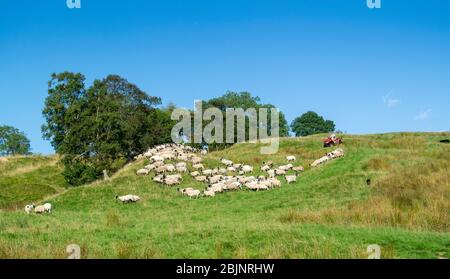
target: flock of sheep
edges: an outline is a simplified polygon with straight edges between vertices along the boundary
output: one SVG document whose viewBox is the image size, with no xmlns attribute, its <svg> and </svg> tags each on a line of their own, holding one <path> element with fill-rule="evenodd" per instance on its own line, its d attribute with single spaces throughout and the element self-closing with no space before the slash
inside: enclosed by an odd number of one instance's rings
<svg viewBox="0 0 450 279">
<path fill-rule="evenodd" d="M 50 203 L 46 203 L 43 205 L 35 206 L 34 204 L 26 205 L 25 208 L 25 212 L 28 214 L 32 213 L 34 210 L 34 213 L 38 214 L 51 213 L 52 209 L 52 205 Z"/>
<path fill-rule="evenodd" d="M 230 160 L 222 158 L 220 159 L 221 167 L 207 169 L 203 164 L 203 160 L 201 156 L 207 154 L 207 150 L 199 150 L 190 146 L 174 144 L 163 144 L 150 149 L 146 152 L 136 157 L 135 160 L 147 159 L 151 162 L 143 168 L 138 170 L 136 174 L 139 176 L 147 176 L 152 172 L 156 173 L 152 181 L 168 186 L 177 186 L 181 184 L 183 180 L 182 174 L 191 171 L 190 174 L 192 178 L 207 185 L 203 191 L 192 188 L 177 188 L 177 191 L 191 198 L 208 197 L 213 197 L 217 194 L 229 191 L 234 191 L 247 189 L 253 191 L 264 191 L 282 187 L 282 182 L 281 177 L 283 177 L 287 184 L 296 182 L 300 172 L 304 171 L 304 167 L 292 165 L 296 162 L 296 157 L 291 155 L 286 157 L 287 164 L 275 167 L 272 161 L 264 162 L 260 169 L 265 175 L 256 176 L 250 175 L 255 171 L 253 166 L 234 162 Z M 311 167 L 315 167 L 325 163 L 333 159 L 339 158 L 344 156 L 344 151 L 339 148 L 332 152 L 328 153 L 311 164 Z M 25 206 L 25 211 L 28 215 L 33 212 L 37 214 L 51 213 L 53 206 L 49 203 L 37 206 L 33 204 Z M 142 198 L 136 195 L 129 194 L 124 196 L 116 196 L 116 200 L 123 203 L 133 203 L 138 201 Z M 176 163 L 166 163 L 166 161 L 176 161 Z M 295 174 L 288 174 L 289 170 Z"/>
<path fill-rule="evenodd" d="M 191 198 L 208 197 L 213 197 L 219 193 L 247 189 L 253 191 L 264 191 L 281 187 L 282 183 L 281 176 L 288 184 L 296 182 L 300 172 L 304 171 L 304 167 L 292 165 L 296 162 L 296 156 L 286 156 L 287 164 L 276 167 L 275 168 L 273 162 L 264 162 L 260 169 L 266 175 L 254 176 L 250 175 L 255 171 L 253 166 L 234 162 L 230 160 L 222 158 L 220 159 L 221 167 L 213 168 L 205 168 L 201 155 L 206 155 L 207 151 L 203 150 L 199 150 L 189 146 L 173 144 L 166 144 L 157 146 L 138 156 L 134 159 L 147 159 L 151 162 L 143 168 L 138 170 L 136 174 L 139 176 L 147 176 L 152 172 L 156 173 L 152 181 L 168 186 L 177 186 L 181 184 L 183 180 L 182 174 L 191 171 L 190 174 L 192 178 L 199 182 L 205 183 L 206 187 L 203 191 L 192 188 L 177 188 L 177 191 Z M 329 160 L 343 156 L 344 154 L 342 149 L 337 150 L 327 154 L 326 159 L 322 158 L 314 162 L 311 166 L 317 166 Z M 131 198 L 134 195 L 128 195 L 116 198 L 125 203 L 138 201 Z M 165 161 L 174 161 L 177 163 L 169 163 Z"/>
</svg>

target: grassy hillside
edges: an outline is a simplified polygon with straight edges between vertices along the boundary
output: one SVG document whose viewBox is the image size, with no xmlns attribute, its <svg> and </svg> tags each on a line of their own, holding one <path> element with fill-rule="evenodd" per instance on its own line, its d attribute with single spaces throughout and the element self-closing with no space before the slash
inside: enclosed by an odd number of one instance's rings
<svg viewBox="0 0 450 279">
<path fill-rule="evenodd" d="M 0 209 L 12 210 L 23 207 L 27 202 L 36 201 L 48 196 L 60 193 L 65 189 L 66 185 L 63 176 L 61 175 L 62 167 L 58 162 L 58 158 L 54 156 L 49 157 L 45 156 L 26 156 L 21 157 L 14 157 L 0 158 Z"/>
<path fill-rule="evenodd" d="M 72 189 L 46 199 L 54 204 L 54 212 L 50 215 L 26 215 L 21 208 L 17 211 L 5 210 L 0 213 L 0 258 L 66 258 L 65 248 L 68 244 L 77 243 L 82 247 L 82 257 L 91 258 L 367 258 L 366 248 L 370 244 L 380 244 L 383 258 L 448 258 L 450 254 L 449 212 L 450 206 L 450 145 L 438 143 L 440 139 L 449 138 L 450 134 L 411 134 L 402 133 L 362 136 L 344 136 L 346 156 L 315 169 L 306 167 L 315 159 L 323 155 L 328 149 L 321 148 L 321 136 L 282 140 L 279 153 L 273 156 L 259 155 L 259 145 L 241 144 L 226 150 L 209 154 L 204 161 L 206 166 L 216 166 L 220 157 L 259 166 L 264 160 L 272 160 L 277 164 L 285 163 L 285 155 L 295 155 L 306 168 L 296 184 L 287 185 L 267 192 L 253 192 L 245 191 L 224 193 L 212 198 L 192 200 L 180 195 L 173 189 L 153 183 L 150 177 L 137 177 L 134 172 L 147 162 L 142 161 L 131 164 L 116 174 L 110 182 L 100 182 Z M 23 173 L 19 170 L 26 167 L 18 161 L 0 163 L 0 203 L 4 209 L 50 195 L 66 187 L 56 171 L 58 167 L 47 157 L 49 170 L 46 174 L 44 167 Z M 33 188 L 32 195 L 18 187 L 30 179 L 50 184 L 54 192 Z M 114 195 L 131 194 L 142 196 L 140 203 L 124 205 L 115 202 Z M 198 183 L 186 176 L 182 187 L 204 188 L 204 184 Z M 365 185 L 368 178 L 372 179 L 372 186 Z M 15 178 L 5 187 L 4 181 Z"/>
</svg>

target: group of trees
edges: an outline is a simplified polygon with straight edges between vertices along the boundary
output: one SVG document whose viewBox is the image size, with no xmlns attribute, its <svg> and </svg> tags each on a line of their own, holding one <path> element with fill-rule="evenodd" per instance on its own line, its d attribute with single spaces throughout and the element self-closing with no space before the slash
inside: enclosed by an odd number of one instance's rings
<svg viewBox="0 0 450 279">
<path fill-rule="evenodd" d="M 0 156 L 26 155 L 30 153 L 30 142 L 23 132 L 20 131 L 16 128 L 9 126 L 3 125 L 5 126 L 0 126 Z"/>
<path fill-rule="evenodd" d="M 61 155 L 65 167 L 63 175 L 70 184 L 79 185 L 87 183 L 100 177 L 104 170 L 114 172 L 135 156 L 142 153 L 150 146 L 170 142 L 172 129 L 176 123 L 170 116 L 175 107 L 172 103 L 164 108 L 158 108 L 162 99 L 150 95 L 120 76 L 110 75 L 103 79 L 94 81 L 91 87 L 86 87 L 84 75 L 78 73 L 64 72 L 57 74 L 53 74 L 48 84 L 48 93 L 43 111 L 45 123 L 42 127 L 44 139 L 50 140 L 56 152 Z M 201 102 L 203 111 L 212 107 L 217 108 L 222 112 L 224 127 L 222 143 L 208 143 L 210 150 L 225 148 L 231 144 L 226 142 L 226 112 L 228 108 L 256 109 L 268 108 L 268 118 L 264 127 L 260 127 L 261 119 L 258 118 L 258 129 L 265 128 L 268 135 L 272 135 L 271 118 L 271 111 L 276 106 L 262 103 L 259 97 L 252 96 L 249 92 L 228 92 L 222 96 Z M 310 111 L 295 119 L 289 127 L 283 112 L 279 112 L 279 137 L 289 136 L 289 129 L 297 136 L 303 136 L 334 131 L 335 127 L 334 123 Z M 22 132 L 10 126 L 0 126 L 0 156 L 30 153 L 30 142 Z M 249 140 L 249 115 L 245 114 L 245 139 Z M 204 119 L 202 124 L 204 128 L 211 120 Z M 238 126 L 236 117 L 234 123 L 235 131 Z M 235 142 L 238 133 L 234 132 Z"/>
<path fill-rule="evenodd" d="M 62 155 L 62 161 L 65 167 L 64 174 L 67 181 L 73 185 L 79 185 L 95 180 L 102 174 L 103 170 L 114 172 L 135 156 L 141 153 L 150 146 L 170 141 L 170 134 L 173 123 L 169 112 L 155 107 L 161 103 L 161 98 L 150 96 L 133 84 L 117 75 L 111 75 L 101 80 L 95 80 L 92 86 L 86 88 L 84 75 L 77 73 L 64 72 L 59 74 L 53 74 L 49 83 L 48 95 L 46 99 L 43 113 L 46 123 L 42 128 L 44 138 L 49 140 L 57 153 Z"/>
<path fill-rule="evenodd" d="M 223 130 L 222 132 L 223 138 L 220 143 L 216 143 L 208 144 L 208 149 L 213 150 L 222 149 L 232 144 L 227 143 L 226 136 L 227 125 L 225 117 L 227 109 L 243 109 L 245 116 L 245 140 L 248 141 L 250 134 L 249 132 L 250 128 L 250 123 L 249 119 L 251 116 L 245 113 L 249 109 L 255 109 L 257 115 L 258 123 L 256 123 L 257 131 L 264 128 L 269 136 L 272 134 L 271 119 L 271 110 L 276 108 L 271 104 L 263 104 L 258 96 L 253 96 L 248 92 L 241 92 L 239 93 L 230 91 L 219 97 L 202 102 L 202 110 L 204 111 L 210 108 L 217 108 L 222 112 L 223 120 L 222 118 Z M 279 115 L 279 133 L 280 137 L 285 137 L 289 135 L 289 126 L 283 113 L 280 110 Z M 261 115 L 258 114 L 260 108 L 267 108 L 267 120 L 266 118 L 267 127 L 261 127 L 260 123 L 261 119 Z M 234 143 L 238 142 L 238 117 L 234 117 L 233 121 L 234 133 Z M 207 120 L 203 120 L 203 128 L 211 121 Z"/>
</svg>

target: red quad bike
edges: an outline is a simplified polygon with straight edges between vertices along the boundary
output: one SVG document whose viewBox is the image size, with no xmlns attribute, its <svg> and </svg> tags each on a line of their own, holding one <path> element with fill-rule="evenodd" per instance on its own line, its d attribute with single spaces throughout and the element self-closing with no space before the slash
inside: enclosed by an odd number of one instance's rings
<svg viewBox="0 0 450 279">
<path fill-rule="evenodd" d="M 331 137 L 327 137 L 324 141 L 324 148 L 333 146 L 338 145 L 344 142 L 343 141 L 341 138 L 338 138 L 334 136 L 329 136 Z"/>
</svg>

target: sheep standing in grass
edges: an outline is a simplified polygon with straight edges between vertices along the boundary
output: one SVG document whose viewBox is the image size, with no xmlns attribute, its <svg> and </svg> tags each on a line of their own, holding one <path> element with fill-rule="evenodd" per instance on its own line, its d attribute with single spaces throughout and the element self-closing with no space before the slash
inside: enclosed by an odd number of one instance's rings
<svg viewBox="0 0 450 279">
<path fill-rule="evenodd" d="M 116 196 L 116 200 L 117 200 L 123 203 L 129 203 L 136 202 L 140 200 L 140 197 L 136 195 L 127 195 L 123 196 Z"/>
<path fill-rule="evenodd" d="M 205 176 L 199 176 L 195 177 L 195 180 L 199 182 L 203 182 L 207 181 L 207 177 Z"/>
<path fill-rule="evenodd" d="M 50 203 L 46 203 L 42 206 L 44 207 L 46 212 L 49 213 L 51 213 L 52 209 L 52 205 Z"/>
<path fill-rule="evenodd" d="M 215 192 L 212 190 L 204 190 L 203 195 L 206 197 L 213 197 L 215 196 Z"/>
<path fill-rule="evenodd" d="M 44 214 L 46 211 L 45 207 L 42 205 L 38 206 L 37 205 L 34 209 L 34 212 L 37 214 Z"/>
<path fill-rule="evenodd" d="M 286 175 L 285 177 L 288 184 L 289 184 L 293 183 L 297 181 L 297 175 Z"/>
<path fill-rule="evenodd" d="M 199 163 L 197 164 L 193 164 L 193 166 L 192 167 L 197 170 L 201 169 L 205 169 L 204 168 L 203 164 Z"/>
<path fill-rule="evenodd" d="M 298 172 L 303 172 L 304 171 L 304 167 L 302 166 L 295 166 L 297 167 L 293 167 L 292 170 Z"/>
<path fill-rule="evenodd" d="M 33 204 L 29 205 L 26 205 L 25 208 L 25 212 L 28 214 L 30 214 L 33 210 L 35 207 L 35 205 Z"/>
<path fill-rule="evenodd" d="M 234 163 L 230 160 L 224 159 L 222 157 L 221 162 L 221 163 L 227 166 L 232 166 L 233 164 Z"/>
<path fill-rule="evenodd" d="M 296 161 L 296 157 L 294 156 L 287 156 L 286 158 L 288 162 L 295 162 Z"/>
<path fill-rule="evenodd" d="M 249 165 L 246 165 L 242 166 L 242 171 L 245 173 L 249 173 L 253 172 L 253 167 Z"/>
<path fill-rule="evenodd" d="M 269 165 L 265 165 L 261 167 L 261 171 L 266 172 L 270 170 L 270 166 Z"/>
<path fill-rule="evenodd" d="M 139 176 L 147 176 L 149 174 L 149 170 L 147 169 L 139 169 L 136 174 Z"/>
</svg>

